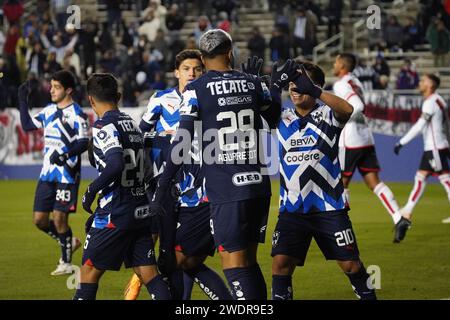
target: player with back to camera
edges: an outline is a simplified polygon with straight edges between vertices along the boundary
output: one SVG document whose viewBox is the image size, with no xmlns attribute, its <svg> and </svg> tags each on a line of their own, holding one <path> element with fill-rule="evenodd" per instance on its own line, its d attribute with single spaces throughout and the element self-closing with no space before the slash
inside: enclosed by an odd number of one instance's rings
<svg viewBox="0 0 450 320">
<path fill-rule="evenodd" d="M 44 155 L 43 164 L 35 194 L 33 213 L 33 222 L 39 229 L 58 241 L 62 254 L 56 269 L 50 275 L 64 275 L 73 273 L 71 261 L 73 252 L 79 248 L 81 244 L 77 238 L 72 236 L 72 231 L 68 223 L 70 213 L 76 212 L 77 196 L 80 181 L 81 159 L 81 154 L 87 150 L 89 129 L 86 115 L 82 110 L 81 106 L 71 99 L 76 85 L 74 76 L 70 72 L 62 70 L 52 75 L 50 92 L 52 102 L 43 109 L 35 116 L 31 117 L 29 113 L 28 97 L 30 93 L 30 81 L 23 83 L 19 88 L 18 92 L 21 124 L 25 131 L 36 130 L 40 128 L 44 128 Z M 49 217 L 51 212 L 53 220 Z"/>
<path fill-rule="evenodd" d="M 87 96 L 92 108 L 99 118 L 93 125 L 93 153 L 95 165 L 100 174 L 88 187 L 82 199 L 83 208 L 89 213 L 95 215 L 87 235 L 84 247 L 80 277 L 80 285 L 73 300 L 95 300 L 100 280 L 106 270 L 119 271 L 123 262 L 127 268 L 132 268 L 146 286 L 152 298 L 158 300 L 171 300 L 171 294 L 168 286 L 159 274 L 156 266 L 154 246 L 150 227 L 151 219 L 144 181 L 144 153 L 142 132 L 132 118 L 118 109 L 118 105 L 121 95 L 118 91 L 118 81 L 110 74 L 94 74 L 87 80 Z M 97 208 L 93 212 L 91 207 L 98 193 Z"/>
<path fill-rule="evenodd" d="M 258 131 L 262 129 L 262 116 L 272 113 L 279 113 L 281 109 L 281 90 L 297 73 L 297 65 L 289 60 L 280 71 L 275 63 L 273 70 L 271 90 L 255 76 L 233 70 L 232 40 L 228 33 L 218 29 L 214 29 L 205 33 L 200 39 L 199 46 L 207 73 L 186 86 L 180 111 L 180 123 L 175 140 L 172 144 L 167 161 L 167 165 L 160 179 L 152 204 L 152 210 L 158 210 L 164 215 L 161 204 L 164 195 L 170 187 L 170 181 L 182 165 L 174 163 L 178 150 L 189 150 L 194 132 L 194 120 L 202 121 L 202 130 L 197 132 L 203 146 L 202 161 L 211 213 L 211 230 L 222 261 L 222 267 L 234 299 L 246 300 L 267 299 L 266 284 L 257 260 L 257 244 L 264 241 L 270 202 L 270 181 L 267 175 L 261 173 L 263 166 L 259 158 L 259 146 Z M 205 137 L 204 133 L 213 134 L 212 141 Z M 216 150 L 210 154 L 205 152 L 211 149 Z"/>
</svg>

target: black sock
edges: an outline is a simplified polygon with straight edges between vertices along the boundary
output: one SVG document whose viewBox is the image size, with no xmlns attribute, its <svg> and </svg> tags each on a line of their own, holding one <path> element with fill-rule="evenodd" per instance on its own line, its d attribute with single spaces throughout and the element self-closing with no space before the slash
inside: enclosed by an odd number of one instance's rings
<svg viewBox="0 0 450 320">
<path fill-rule="evenodd" d="M 193 283 L 194 283 L 191 277 L 184 272 L 183 273 L 183 293 L 182 300 L 191 300 L 191 295 L 193 287 Z"/>
<path fill-rule="evenodd" d="M 261 300 L 266 299 L 266 292 L 261 293 L 259 276 L 255 272 L 251 266 L 246 268 L 235 268 L 225 269 L 224 273 L 227 279 L 232 292 L 232 295 L 235 300 Z"/>
<path fill-rule="evenodd" d="M 70 228 L 64 233 L 58 234 L 59 240 L 61 246 L 62 254 L 62 258 L 63 262 L 67 263 L 71 263 L 72 257 L 72 231 Z"/>
<path fill-rule="evenodd" d="M 264 294 L 264 298 L 262 299 L 266 300 L 267 298 L 267 288 L 263 273 L 262 272 L 260 267 L 259 264 L 257 264 L 252 267 L 258 277 L 259 287 L 260 285 L 261 294 Z"/>
<path fill-rule="evenodd" d="M 208 297 L 212 300 L 231 300 L 233 299 L 226 285 L 220 276 L 214 271 L 202 263 L 198 266 L 189 270 L 185 270 L 185 273 L 191 277 L 200 287 Z"/>
<path fill-rule="evenodd" d="M 169 287 L 161 275 L 158 275 L 151 280 L 151 281 L 146 284 L 146 287 L 151 296 L 153 300 L 171 300 L 172 298 L 169 288 Z"/>
<path fill-rule="evenodd" d="M 361 267 L 359 271 L 355 273 L 346 273 L 352 285 L 354 291 L 357 297 L 361 300 L 377 300 L 375 291 L 369 283 L 369 275 L 364 267 L 361 263 Z"/>
<path fill-rule="evenodd" d="M 291 300 L 293 299 L 292 276 L 288 275 L 272 275 L 272 300 Z"/>
<path fill-rule="evenodd" d="M 183 271 L 179 270 L 177 270 L 171 274 L 169 278 L 170 286 L 170 290 L 172 297 L 173 300 L 181 300 L 183 295 L 184 289 L 183 275 Z"/>
<path fill-rule="evenodd" d="M 73 300 L 94 300 L 96 299 L 96 295 L 98 288 L 98 284 L 96 283 L 80 283 L 80 288 L 78 289 L 77 290 Z"/>
<path fill-rule="evenodd" d="M 50 236 L 55 240 L 59 242 L 58 232 L 57 231 L 53 220 L 49 220 L 49 225 L 46 227 L 41 229 L 40 227 L 39 229 Z"/>
</svg>

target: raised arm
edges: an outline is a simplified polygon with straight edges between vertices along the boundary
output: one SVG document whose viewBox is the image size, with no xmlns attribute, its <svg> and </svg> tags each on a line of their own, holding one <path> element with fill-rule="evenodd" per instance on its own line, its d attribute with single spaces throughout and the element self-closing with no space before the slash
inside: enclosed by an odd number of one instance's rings
<svg viewBox="0 0 450 320">
<path fill-rule="evenodd" d="M 42 127 L 42 125 L 39 120 L 40 114 L 34 119 L 30 116 L 28 102 L 28 97 L 30 93 L 30 88 L 29 83 L 30 82 L 26 81 L 19 87 L 18 92 L 18 98 L 20 114 L 20 119 L 22 127 L 25 131 L 32 131 Z"/>
</svg>

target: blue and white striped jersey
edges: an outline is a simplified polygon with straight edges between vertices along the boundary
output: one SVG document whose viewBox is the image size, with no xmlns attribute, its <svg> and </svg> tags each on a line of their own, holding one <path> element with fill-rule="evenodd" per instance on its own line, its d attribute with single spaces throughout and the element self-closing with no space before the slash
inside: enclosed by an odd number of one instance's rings
<svg viewBox="0 0 450 320">
<path fill-rule="evenodd" d="M 65 183 L 74 184 L 79 182 L 81 160 L 81 156 L 74 156 L 68 159 L 65 165 L 61 166 L 50 163 L 50 157 L 55 152 L 61 154 L 66 152 L 77 142 L 82 139 L 89 140 L 89 128 L 86 115 L 82 110 L 81 106 L 76 103 L 74 103 L 62 109 L 58 108 L 56 104 L 53 103 L 48 105 L 32 118 L 33 124 L 38 128 L 44 128 L 44 157 L 43 166 L 39 178 L 41 181 Z"/>
<path fill-rule="evenodd" d="M 150 155 L 150 159 L 152 163 L 152 168 L 155 177 L 159 175 L 163 172 L 169 146 L 174 135 L 165 135 L 165 131 L 175 131 L 178 129 L 180 118 L 179 110 L 182 102 L 182 97 L 177 87 L 174 87 L 154 94 L 150 99 L 146 113 L 143 116 L 142 120 L 154 127 L 157 134 L 152 140 L 152 149 Z M 194 164 L 184 165 L 177 176 L 178 181 L 177 186 L 180 191 L 179 204 L 183 207 L 196 207 L 201 203 L 207 201 L 206 192 L 204 186 L 203 176 L 200 176 L 201 172 L 199 157 L 200 151 L 198 147 L 193 146 L 192 154 L 193 160 L 198 160 Z"/>
<path fill-rule="evenodd" d="M 159 133 L 166 131 L 177 131 L 179 124 L 180 114 L 179 112 L 181 100 L 181 94 L 178 89 L 178 87 L 175 87 L 155 93 L 150 99 L 148 104 L 146 113 L 143 116 L 142 120 L 151 125 L 155 126 L 155 130 Z"/>
<path fill-rule="evenodd" d="M 303 117 L 291 108 L 284 109 L 278 127 L 280 167 L 280 213 L 286 212 L 291 213 L 306 214 L 320 212 L 327 212 L 345 209 L 345 199 L 343 193 L 344 188 L 341 179 L 341 173 L 338 152 L 338 146 L 339 136 L 344 125 L 338 122 L 334 116 L 332 109 L 322 103 L 318 103 L 308 115 Z"/>
</svg>

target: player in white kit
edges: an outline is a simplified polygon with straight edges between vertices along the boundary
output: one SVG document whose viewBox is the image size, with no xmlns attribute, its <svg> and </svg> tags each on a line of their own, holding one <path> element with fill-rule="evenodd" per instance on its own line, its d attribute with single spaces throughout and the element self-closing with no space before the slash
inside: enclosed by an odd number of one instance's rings
<svg viewBox="0 0 450 320">
<path fill-rule="evenodd" d="M 448 107 L 445 101 L 436 91 L 440 84 L 440 79 L 436 75 L 430 74 L 425 74 L 419 82 L 419 89 L 423 96 L 422 113 L 420 118 L 408 132 L 400 140 L 394 148 L 394 152 L 398 154 L 401 148 L 412 140 L 422 132 L 424 143 L 424 151 L 420 165 L 415 177 L 415 181 L 413 189 L 409 196 L 408 203 L 401 210 L 402 214 L 410 220 L 414 208 L 422 195 L 426 185 L 426 178 L 431 175 L 438 176 L 440 182 L 444 187 L 450 202 L 450 172 L 448 160 L 450 156 L 448 134 L 449 134 L 448 121 Z M 444 223 L 449 223 L 450 219 L 448 218 L 443 220 Z"/>
<path fill-rule="evenodd" d="M 342 167 L 342 178 L 345 190 L 347 205 L 349 201 L 349 185 L 354 172 L 357 167 L 367 186 L 375 193 L 387 210 L 394 222 L 395 228 L 394 242 L 401 242 L 399 235 L 406 224 L 409 228 L 409 221 L 402 217 L 399 207 L 390 188 L 380 180 L 378 174 L 380 168 L 376 154 L 373 135 L 367 123 L 364 113 L 365 106 L 362 86 L 359 80 L 351 74 L 356 64 L 356 59 L 354 55 L 347 53 L 342 53 L 336 57 L 334 65 L 334 75 L 339 78 L 333 86 L 333 90 L 336 95 L 346 100 L 353 106 L 354 110 L 350 119 L 345 126 L 341 134 L 339 143 L 340 151 L 340 160 Z"/>
</svg>

